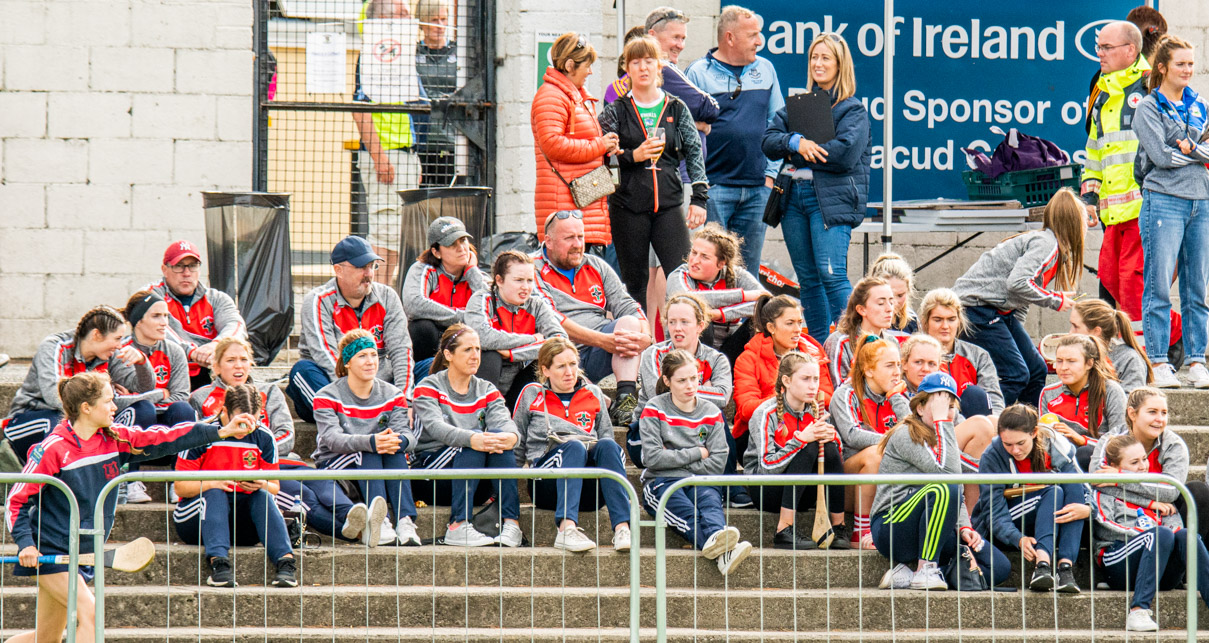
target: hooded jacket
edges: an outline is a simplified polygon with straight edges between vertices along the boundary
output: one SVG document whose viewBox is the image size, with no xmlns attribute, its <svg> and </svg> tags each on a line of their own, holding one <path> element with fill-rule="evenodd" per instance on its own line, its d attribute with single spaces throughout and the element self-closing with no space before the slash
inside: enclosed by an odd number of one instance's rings
<svg viewBox="0 0 1209 643">
<path fill-rule="evenodd" d="M 773 339 L 758 332 L 746 345 L 744 350 L 735 361 L 734 378 L 735 422 L 731 433 L 737 438 L 747 432 L 750 419 L 761 403 L 773 396 L 776 374 L 779 367 L 779 357 L 775 354 Z M 823 404 L 829 406 L 834 388 L 828 365 L 828 360 L 821 346 L 811 337 L 803 333 L 799 340 L 798 351 L 811 355 L 818 361 L 820 372 L 820 392 L 823 396 Z"/>
<path fill-rule="evenodd" d="M 656 164 L 657 170 L 648 169 L 649 161 L 634 161 L 634 150 L 647 139 L 647 134 L 631 95 L 623 96 L 602 109 L 599 119 L 603 132 L 617 132 L 623 152 L 617 157 L 620 180 L 617 190 L 609 199 L 610 203 L 634 212 L 655 212 L 681 207 L 684 197 L 683 183 L 676 171 L 683 160 L 686 164 L 692 187 L 690 204 L 704 208 L 708 198 L 708 180 L 705 172 L 700 139 L 690 112 L 683 102 L 665 91 L 663 109 L 656 122 L 665 129 L 665 147 Z"/>
<path fill-rule="evenodd" d="M 545 71 L 543 83 L 534 96 L 531 107 L 531 126 L 535 143 L 536 183 L 534 194 L 536 228 L 539 241 L 544 241 L 544 223 L 550 212 L 579 209 L 583 211 L 586 243 L 607 245 L 612 242 L 607 201 L 602 198 L 582 208 L 576 206 L 564 179 L 569 183 L 605 163 L 606 145 L 600 139 L 602 132 L 598 123 L 594 98 L 583 88 L 577 88 L 566 75 L 549 66 Z M 551 169 L 551 162 L 561 175 L 562 179 Z"/>
</svg>

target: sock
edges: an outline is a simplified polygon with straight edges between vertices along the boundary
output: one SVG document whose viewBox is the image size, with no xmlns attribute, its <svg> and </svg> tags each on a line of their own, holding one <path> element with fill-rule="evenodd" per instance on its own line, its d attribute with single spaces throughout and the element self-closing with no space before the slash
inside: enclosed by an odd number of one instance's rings
<svg viewBox="0 0 1209 643">
<path fill-rule="evenodd" d="M 632 395 L 636 395 L 636 381 L 617 381 L 617 394 L 619 398 L 627 394 Z"/>
<path fill-rule="evenodd" d="M 870 517 L 866 514 L 854 514 L 854 523 L 853 540 L 859 539 L 862 534 L 870 530 Z"/>
</svg>

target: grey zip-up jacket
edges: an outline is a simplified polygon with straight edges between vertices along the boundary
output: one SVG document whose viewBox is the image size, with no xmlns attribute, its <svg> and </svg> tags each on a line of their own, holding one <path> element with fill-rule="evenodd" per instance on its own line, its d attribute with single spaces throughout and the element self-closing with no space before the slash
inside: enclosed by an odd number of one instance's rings
<svg viewBox="0 0 1209 643">
<path fill-rule="evenodd" d="M 567 336 L 561 325 L 562 316 L 553 309 L 548 301 L 536 292 L 532 293 L 523 306 L 514 306 L 494 295 L 490 288 L 475 293 L 467 303 L 465 314 L 465 324 L 477 332 L 483 351 L 502 350 L 509 354 L 509 360 L 517 364 L 535 360 L 543 342 L 533 342 L 533 334 L 514 330 L 517 315 L 522 311 L 533 319 L 535 332 L 548 339 L 554 336 Z M 498 310 L 502 308 L 509 313 L 507 320 Z"/>
<path fill-rule="evenodd" d="M 371 284 L 371 291 L 362 302 L 359 309 L 351 307 L 340 292 L 334 278 L 325 284 L 310 291 L 305 297 L 300 315 L 302 322 L 302 330 L 299 347 L 300 358 L 316 362 L 333 380 L 339 339 L 346 333 L 356 328 L 363 328 L 372 332 L 377 342 L 380 361 L 379 378 L 390 381 L 407 393 L 413 387 L 412 372 L 414 367 L 407 318 L 398 294 L 389 286 L 375 282 Z"/>
<path fill-rule="evenodd" d="M 832 395 L 829 410 L 841 442 L 843 455 L 845 460 L 866 448 L 876 445 L 887 431 L 911 414 L 909 401 L 901 393 L 885 396 L 874 394 L 866 388 L 865 396 L 871 407 L 869 415 L 875 426 L 866 425 L 861 419 L 859 402 L 855 391 L 850 382 L 846 382 Z"/>
<path fill-rule="evenodd" d="M 113 381 L 131 392 L 132 396 L 123 396 L 123 401 L 127 406 L 141 400 L 151 401 L 157 408 L 164 408 L 173 403 L 188 400 L 191 390 L 188 360 L 180 345 L 167 339 L 161 340 L 149 347 L 142 345 L 129 336 L 122 346 L 133 346 L 148 357 L 157 351 L 166 354 L 170 365 L 166 387 L 170 394 L 166 399 L 158 386 L 158 375 L 153 376 L 150 387 L 145 386 L 144 376 L 134 367 L 127 365 L 119 360 L 111 360 L 110 375 Z"/>
<path fill-rule="evenodd" d="M 1094 444 L 1106 437 L 1127 431 L 1126 407 L 1127 399 L 1120 385 L 1111 380 L 1106 383 L 1105 399 L 1098 433 L 1101 439 L 1090 437 L 1089 431 L 1083 424 L 1090 421 L 1091 416 L 1087 405 L 1088 393 L 1086 387 L 1077 396 L 1064 384 L 1057 382 L 1044 388 L 1039 402 L 1038 409 L 1040 414 L 1053 413 L 1059 416 L 1072 429 L 1087 437 L 1089 444 Z"/>
<path fill-rule="evenodd" d="M 1209 173 L 1204 164 L 1209 161 L 1209 143 L 1199 143 L 1187 156 L 1179 150 L 1179 141 L 1189 139 L 1193 142 L 1199 142 L 1204 131 L 1209 104 L 1189 88 L 1184 92 L 1192 92 L 1193 101 L 1189 110 L 1199 110 L 1199 119 L 1190 118 L 1187 123 L 1178 115 L 1165 98 L 1160 102 L 1157 89 L 1145 96 L 1138 106 L 1133 122 L 1133 130 L 1138 140 L 1138 150 L 1135 162 L 1135 175 L 1144 175 L 1141 184 L 1144 189 L 1188 200 L 1209 200 Z"/>
<path fill-rule="evenodd" d="M 273 383 L 264 384 L 253 382 L 249 376 L 248 382 L 254 385 L 262 396 L 263 402 L 261 424 L 274 438 L 277 452 L 280 457 L 287 457 L 293 449 L 295 438 L 295 430 L 294 423 L 283 392 L 279 386 Z M 200 418 L 213 417 L 223 408 L 227 387 L 221 378 L 216 378 L 211 384 L 201 387 L 191 394 L 189 401 Z"/>
<path fill-rule="evenodd" d="M 726 428 L 722 413 L 715 406 L 698 402 L 692 412 L 685 413 L 675 405 L 670 392 L 658 396 L 649 401 L 639 421 L 643 462 L 646 468 L 642 475 L 644 481 L 659 477 L 680 478 L 696 475 L 722 475 L 729 452 L 725 434 Z M 710 455 L 704 460 L 699 447 L 705 447 Z"/>
<path fill-rule="evenodd" d="M 116 354 L 107 361 L 98 359 L 86 363 L 75 340 L 73 330 L 48 335 L 39 345 L 24 380 L 12 399 L 8 417 L 29 411 L 46 410 L 63 411 L 57 388 L 59 380 L 80 372 L 108 369 L 111 373 L 118 361 Z M 136 384 L 132 391 L 145 391 L 155 386 L 155 377 L 148 362 L 144 361 L 130 368 L 135 372 Z M 139 399 L 137 395 L 117 395 L 115 399 L 120 411 Z"/>
<path fill-rule="evenodd" d="M 833 385 L 838 386 L 848 380 L 851 366 L 856 350 L 851 339 L 848 335 L 837 330 L 829 334 L 824 343 L 823 348 L 829 360 L 829 367 Z M 882 331 L 880 338 L 888 342 L 892 342 L 895 347 L 899 347 L 899 338 L 907 335 L 893 328 Z"/>
<path fill-rule="evenodd" d="M 720 311 L 723 316 L 722 320 L 711 323 L 704 336 L 714 348 L 719 348 L 728 336 L 734 332 L 754 313 L 755 301 L 743 302 L 744 291 L 752 290 L 767 292 L 755 276 L 745 269 L 737 270 L 734 288 L 726 288 L 726 267 L 723 268 L 713 282 L 698 281 L 689 276 L 688 265 L 682 265 L 667 276 L 667 300 L 676 294 L 685 293 L 693 294 L 703 299 L 709 307 Z"/>
<path fill-rule="evenodd" d="M 399 452 L 412 452 L 416 446 L 416 439 L 408 418 L 408 403 L 404 391 L 386 381 L 374 380 L 369 398 L 359 398 L 349 389 L 348 378 L 344 376 L 319 390 L 314 399 L 314 414 L 317 427 L 316 449 L 311 458 L 318 464 L 338 456 L 363 452 L 376 452 L 375 435 L 389 427 L 403 439 Z"/>
<path fill-rule="evenodd" d="M 419 381 L 412 396 L 416 421 L 417 453 L 452 446 L 467 448 L 471 447 L 471 437 L 478 432 L 513 433 L 519 436 L 519 432 L 502 396 L 493 384 L 477 377 L 471 377 L 469 389 L 465 395 L 458 393 L 449 385 L 447 369 Z"/>
<path fill-rule="evenodd" d="M 181 320 L 170 314 L 168 339 L 180 345 L 187 356 L 198 347 L 228 336 L 247 339 L 248 335 L 246 325 L 233 299 L 225 293 L 198 283 L 188 309 L 184 307 L 187 315 L 192 315 L 194 308 L 203 300 L 207 301 L 212 311 L 211 323 L 216 336 L 209 338 L 185 330 Z M 180 304 L 180 299 L 162 280 L 144 287 L 167 300 L 171 299 Z M 204 327 L 206 321 L 202 319 L 197 321 Z"/>
<path fill-rule="evenodd" d="M 724 410 L 731 399 L 733 391 L 732 369 L 730 363 L 723 354 L 708 346 L 703 341 L 699 341 L 695 355 L 699 366 L 699 384 L 697 397 L 699 401 L 709 402 L 720 410 Z M 638 400 L 633 416 L 634 422 L 639 419 L 647 402 L 655 396 L 664 357 L 674 349 L 670 340 L 652 345 L 643 351 L 640 358 Z"/>
<path fill-rule="evenodd" d="M 1147 364 L 1143 356 L 1120 340 L 1116 338 L 1109 348 L 1109 358 L 1117 374 L 1118 380 L 1126 397 L 1135 389 L 1146 385 L 1147 373 Z"/>
<path fill-rule="evenodd" d="M 1092 487 L 1092 513 L 1095 521 L 1093 531 L 1096 547 L 1104 547 L 1144 532 L 1137 527 L 1137 509 L 1142 508 L 1153 521 L 1174 530 L 1184 527 L 1180 514 L 1159 517 L 1153 510 L 1155 502 L 1173 503 L 1181 496 L 1176 488 L 1164 484 L 1120 483 L 1115 486 Z M 1150 453 L 1157 451 L 1160 470 L 1150 472 L 1166 474 L 1181 482 L 1186 482 L 1189 463 L 1189 454 L 1185 441 L 1168 427 L 1156 441 Z M 1104 458 L 1104 450 L 1108 440 L 1101 440 L 1092 456 L 1090 469 L 1094 471 L 1107 465 Z"/>
<path fill-rule="evenodd" d="M 559 314 L 590 330 L 598 330 L 613 320 L 629 315 L 645 320 L 645 316 L 640 305 L 631 297 L 619 277 L 603 259 L 595 255 L 585 253 L 583 263 L 575 270 L 573 283 L 547 260 L 544 249 L 533 255 L 536 271 L 538 292 L 548 300 Z"/>
<path fill-rule="evenodd" d="M 548 387 L 536 382 L 528 384 L 522 390 L 515 406 L 513 418 L 521 437 L 522 449 L 516 449 L 518 466 L 537 462 L 552 448 L 547 437 L 552 433 L 558 436 L 582 436 L 599 441 L 615 441 L 614 428 L 608 414 L 608 400 L 600 388 L 581 377 L 569 403 L 565 403 Z"/>
<path fill-rule="evenodd" d="M 744 474 L 781 474 L 795 456 L 807 445 L 792 435 L 799 430 L 811 426 L 816 420 L 809 405 L 801 413 L 797 413 L 786 404 L 782 418 L 777 416 L 777 402 L 775 397 L 762 403 L 753 413 L 749 426 L 749 443 L 742 459 Z M 784 445 L 778 445 L 775 436 L 782 423 L 790 423 L 786 429 L 790 434 Z"/>
<path fill-rule="evenodd" d="M 465 310 L 451 305 L 444 304 L 430 296 L 440 289 L 441 279 L 451 282 L 453 293 L 468 288 L 472 295 L 481 292 L 487 288 L 486 278 L 477 266 L 471 265 L 465 269 L 461 278 L 457 280 L 439 267 L 434 267 L 417 260 L 407 271 L 403 288 L 401 302 L 408 319 L 429 319 L 446 326 L 464 320 Z"/>
<path fill-rule="evenodd" d="M 966 362 L 976 375 L 976 379 L 972 382 L 984 390 L 987 394 L 993 415 L 1000 415 L 1005 407 L 996 367 L 990 355 L 985 349 L 966 341 L 958 339 L 954 341 L 954 351 L 944 356 L 943 361 L 947 366 L 948 371 L 958 383 L 959 388 L 965 380 L 963 370 Z"/>
<path fill-rule="evenodd" d="M 898 426 L 889 438 L 878 470 L 878 474 L 961 474 L 960 451 L 956 439 L 953 424 L 946 422 L 936 424 L 937 446 L 933 447 L 915 442 L 906 426 Z M 913 484 L 878 485 L 869 516 L 875 516 L 903 502 L 914 492 L 927 483 Z M 956 502 L 958 509 L 958 526 L 963 527 L 972 526 L 964 501 L 963 485 L 957 484 L 957 496 L 939 502 Z"/>
<path fill-rule="evenodd" d="M 1065 302 L 1065 294 L 1052 288 L 1047 274 L 1052 274 L 1061 257 L 1057 239 L 1052 231 L 1044 229 L 1025 233 L 1009 238 L 983 254 L 953 286 L 964 306 L 983 306 L 1006 312 L 1025 312 L 1030 304 L 1058 311 Z"/>
</svg>

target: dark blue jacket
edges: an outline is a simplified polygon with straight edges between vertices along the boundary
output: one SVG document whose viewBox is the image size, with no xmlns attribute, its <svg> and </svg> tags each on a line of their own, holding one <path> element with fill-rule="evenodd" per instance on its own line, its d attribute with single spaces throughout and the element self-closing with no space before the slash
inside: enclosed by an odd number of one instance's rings
<svg viewBox="0 0 1209 643">
<path fill-rule="evenodd" d="M 864 220 L 867 203 L 870 177 L 871 149 L 870 121 L 866 110 L 860 100 L 850 97 L 834 105 L 832 112 L 835 123 L 836 137 L 820 146 L 828 152 L 827 163 L 812 163 L 805 160 L 790 143 L 797 133 L 788 131 L 786 107 L 780 108 L 763 136 L 762 151 L 771 160 L 786 160 L 788 165 L 798 168 L 810 168 L 814 173 L 813 181 L 822 213 L 825 226 L 846 225 L 856 227 Z"/>
<path fill-rule="evenodd" d="M 1004 496 L 1005 489 L 1019 485 L 985 485 L 980 485 L 980 492 L 972 517 L 972 526 L 986 539 L 993 532 L 996 541 L 1015 546 L 1023 535 L 1018 526 L 1012 519 L 1010 507 L 1021 501 L 1017 498 L 1010 501 Z M 996 437 L 982 454 L 979 465 L 979 473 L 1017 473 L 1013 457 L 1006 452 L 999 437 Z M 1079 467 L 1063 448 L 1063 438 L 1050 434 L 1048 442 L 1048 450 L 1050 461 L 1050 472 L 1061 473 L 1080 473 Z M 1086 487 L 1083 483 L 1073 482 L 1060 485 L 1063 490 L 1065 504 L 1086 502 Z M 1047 473 L 1044 471 L 1035 471 L 1032 473 Z"/>
</svg>

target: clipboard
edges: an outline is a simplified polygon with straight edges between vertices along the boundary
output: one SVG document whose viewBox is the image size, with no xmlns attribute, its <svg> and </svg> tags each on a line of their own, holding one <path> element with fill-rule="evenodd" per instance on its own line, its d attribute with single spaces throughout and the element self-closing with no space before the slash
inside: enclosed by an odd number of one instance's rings
<svg viewBox="0 0 1209 643">
<path fill-rule="evenodd" d="M 790 132 L 795 132 L 816 143 L 821 144 L 836 138 L 835 125 L 832 113 L 832 100 L 826 92 L 817 90 L 812 92 L 797 94 L 788 98 L 786 104 L 788 128 Z"/>
</svg>

